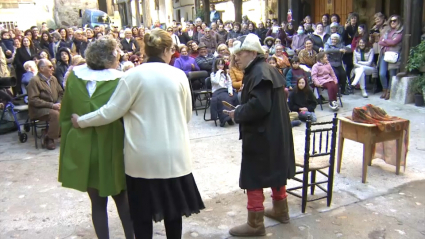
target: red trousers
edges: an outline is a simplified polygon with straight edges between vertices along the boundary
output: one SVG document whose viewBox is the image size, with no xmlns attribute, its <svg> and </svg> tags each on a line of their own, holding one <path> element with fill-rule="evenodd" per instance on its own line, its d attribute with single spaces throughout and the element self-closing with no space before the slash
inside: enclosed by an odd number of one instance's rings
<svg viewBox="0 0 425 239">
<path fill-rule="evenodd" d="M 328 93 L 329 101 L 337 101 L 337 95 L 339 87 L 338 84 L 337 84 L 333 82 L 328 82 L 326 83 L 322 84 L 323 88 L 327 89 Z"/>
<path fill-rule="evenodd" d="M 258 189 L 254 190 L 247 190 L 247 194 L 248 200 L 247 207 L 248 211 L 264 211 L 264 208 L 263 203 L 265 199 L 263 191 L 263 189 Z M 287 198 L 286 190 L 286 186 L 284 186 L 280 188 L 272 188 L 272 197 L 274 201 L 279 201 L 284 199 Z"/>
</svg>

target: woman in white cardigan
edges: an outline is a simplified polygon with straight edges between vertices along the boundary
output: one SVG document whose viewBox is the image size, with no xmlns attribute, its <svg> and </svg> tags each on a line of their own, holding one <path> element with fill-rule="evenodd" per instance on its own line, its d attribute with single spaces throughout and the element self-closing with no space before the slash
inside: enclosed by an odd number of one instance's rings
<svg viewBox="0 0 425 239">
<path fill-rule="evenodd" d="M 367 46 L 368 43 L 366 38 L 364 39 L 360 39 L 357 47 L 354 52 L 353 57 L 354 69 L 353 69 L 355 76 L 352 82 L 352 86 L 359 84 L 362 92 L 362 96 L 365 98 L 369 97 L 366 91 L 366 75 L 372 75 L 375 79 L 377 76 L 377 71 L 373 64 L 374 52 L 373 48 Z"/>
<path fill-rule="evenodd" d="M 103 125 L 123 117 L 125 130 L 124 152 L 125 168 L 130 209 L 135 231 L 136 238 L 152 238 L 153 232 L 152 219 L 156 222 L 164 220 L 167 238 L 181 238 L 182 228 L 182 215 L 189 216 L 193 213 L 198 213 L 204 206 L 192 173 L 189 137 L 187 124 L 190 120 L 192 115 L 192 102 L 190 89 L 187 77 L 183 71 L 168 64 L 174 52 L 172 39 L 166 31 L 160 29 L 156 29 L 145 35 L 145 51 L 149 58 L 147 63 L 128 71 L 121 79 L 114 93 L 107 104 L 98 110 L 82 116 L 73 115 L 72 119 L 74 126 L 83 128 Z"/>
</svg>

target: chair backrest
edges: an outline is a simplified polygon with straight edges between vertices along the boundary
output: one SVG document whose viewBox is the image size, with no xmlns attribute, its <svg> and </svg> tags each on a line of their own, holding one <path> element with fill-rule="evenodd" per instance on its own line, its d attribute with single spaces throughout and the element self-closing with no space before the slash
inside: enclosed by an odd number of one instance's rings
<svg viewBox="0 0 425 239">
<path fill-rule="evenodd" d="M 189 80 L 200 79 L 204 79 L 208 77 L 209 77 L 209 76 L 207 71 L 192 71 L 188 73 L 188 78 Z"/>
<path fill-rule="evenodd" d="M 308 117 L 306 124 L 305 152 L 304 155 L 304 165 L 308 165 L 310 158 L 330 155 L 330 164 L 334 163 L 335 156 L 336 138 L 338 118 L 337 117 L 337 113 L 335 113 L 334 117 L 331 121 L 323 122 L 317 122 L 313 123 Z M 323 127 L 316 127 L 321 126 Z"/>
</svg>

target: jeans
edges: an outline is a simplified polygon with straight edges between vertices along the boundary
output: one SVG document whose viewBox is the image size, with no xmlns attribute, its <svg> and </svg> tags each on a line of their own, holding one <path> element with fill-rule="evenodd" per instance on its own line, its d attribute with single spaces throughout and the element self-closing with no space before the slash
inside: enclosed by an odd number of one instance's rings
<svg viewBox="0 0 425 239">
<path fill-rule="evenodd" d="M 302 111 L 298 113 L 298 116 L 301 121 L 306 121 L 310 116 L 310 120 L 313 122 L 316 122 L 317 120 L 317 118 L 314 112 Z"/>
<path fill-rule="evenodd" d="M 379 67 L 379 75 L 380 79 L 383 89 L 390 90 L 391 88 L 391 81 L 394 75 L 395 76 L 397 72 L 397 69 L 391 69 L 389 70 L 390 74 L 390 78 L 388 79 L 387 80 L 387 75 L 388 67 L 389 63 L 383 60 L 383 56 L 381 56 Z"/>
</svg>

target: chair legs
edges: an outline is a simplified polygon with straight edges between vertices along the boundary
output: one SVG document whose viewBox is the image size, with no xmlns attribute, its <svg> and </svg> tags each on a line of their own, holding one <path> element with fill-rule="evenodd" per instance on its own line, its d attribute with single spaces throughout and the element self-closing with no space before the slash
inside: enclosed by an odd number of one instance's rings
<svg viewBox="0 0 425 239">
<path fill-rule="evenodd" d="M 206 119 L 207 108 L 208 109 L 210 107 L 212 94 L 210 95 L 208 95 L 205 108 L 204 113 L 204 121 L 211 121 L 213 120 L 215 124 L 216 127 L 217 125 L 217 120 L 210 119 Z"/>
<path fill-rule="evenodd" d="M 311 194 L 312 195 L 314 195 L 315 188 L 316 176 L 316 171 L 314 170 L 312 171 L 311 172 L 311 180 L 310 178 L 311 184 L 312 184 L 310 188 Z"/>
<path fill-rule="evenodd" d="M 303 176 L 302 196 L 302 213 L 305 213 L 306 209 L 307 202 L 308 186 L 308 171 L 304 169 Z"/>
</svg>

